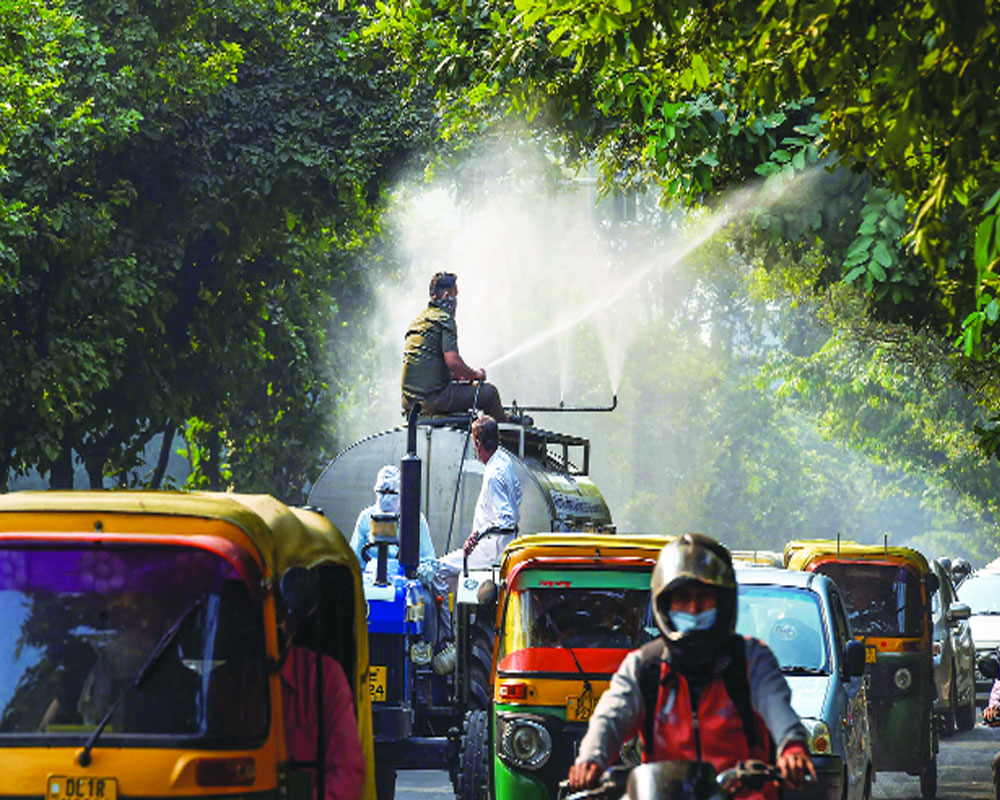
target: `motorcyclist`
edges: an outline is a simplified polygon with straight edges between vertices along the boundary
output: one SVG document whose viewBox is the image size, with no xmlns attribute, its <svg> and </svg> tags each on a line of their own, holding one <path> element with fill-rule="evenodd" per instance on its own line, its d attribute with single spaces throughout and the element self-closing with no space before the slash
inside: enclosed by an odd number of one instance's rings
<svg viewBox="0 0 1000 800">
<path fill-rule="evenodd" d="M 761 641 L 736 635 L 737 589 L 731 557 L 724 545 L 702 534 L 685 534 L 662 548 L 651 579 L 651 600 L 660 637 L 627 655 L 598 703 L 569 774 L 569 786 L 575 790 L 596 786 L 602 772 L 618 758 L 622 744 L 639 733 L 644 761 L 681 760 L 709 762 L 720 772 L 745 759 L 774 760 L 788 786 L 799 789 L 807 776 L 816 777 L 807 749 L 808 733 L 790 703 L 790 691 L 774 655 Z M 741 790 L 740 798 L 775 798 L 777 790 L 772 785 L 759 792 Z"/>
</svg>

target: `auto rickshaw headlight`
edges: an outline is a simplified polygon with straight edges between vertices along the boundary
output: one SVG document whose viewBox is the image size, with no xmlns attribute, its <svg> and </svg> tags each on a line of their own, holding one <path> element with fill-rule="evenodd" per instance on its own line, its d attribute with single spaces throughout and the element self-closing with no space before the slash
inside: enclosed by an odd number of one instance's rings
<svg viewBox="0 0 1000 800">
<path fill-rule="evenodd" d="M 506 718 L 500 720 L 502 731 L 501 740 L 502 752 L 506 759 L 516 766 L 528 769 L 538 769 L 548 761 L 552 750 L 552 741 L 548 730 L 541 724 L 532 720 L 520 718 Z"/>
<path fill-rule="evenodd" d="M 905 691 L 910 688 L 912 681 L 912 675 L 909 669 L 905 667 L 900 667 L 894 674 L 894 678 L 893 679 L 896 687 L 901 691 Z"/>
</svg>

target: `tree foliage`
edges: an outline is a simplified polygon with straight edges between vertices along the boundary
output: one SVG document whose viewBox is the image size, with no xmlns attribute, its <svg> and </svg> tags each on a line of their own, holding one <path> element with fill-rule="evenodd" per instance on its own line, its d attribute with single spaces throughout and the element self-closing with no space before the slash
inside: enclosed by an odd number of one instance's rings
<svg viewBox="0 0 1000 800">
<path fill-rule="evenodd" d="M 801 170 L 830 157 L 867 176 L 872 189 L 853 209 L 853 235 L 828 247 L 837 275 L 865 289 L 883 316 L 956 338 L 965 357 L 997 361 L 992 327 L 997 319 L 998 219 L 998 68 L 1000 8 L 990 0 L 958 5 L 927 0 L 873 4 L 859 0 L 722 1 L 650 2 L 639 0 L 517 0 L 513 3 L 436 0 L 389 0 L 375 28 L 419 70 L 419 80 L 432 82 L 454 129 L 482 127 L 485 113 L 521 115 L 562 132 L 568 151 L 599 159 L 609 186 L 643 186 L 653 181 L 676 200 L 692 202 L 753 176 Z M 806 228 L 815 240 L 825 226 L 816 220 Z M 812 218 L 828 214 L 821 208 L 808 210 Z"/>
<path fill-rule="evenodd" d="M 72 479 L 72 453 L 79 457 L 97 486 L 108 473 L 124 484 L 149 481 L 139 470 L 141 449 L 155 434 L 181 430 L 196 464 L 192 484 L 220 485 L 229 478 L 244 488 L 294 497 L 332 445 L 339 333 L 351 320 L 350 300 L 364 293 L 367 280 L 356 253 L 375 227 L 382 188 L 409 153 L 425 144 L 431 121 L 419 103 L 405 104 L 381 49 L 360 37 L 355 13 L 318 2 L 121 2 L 117 0 L 4 0 L 0 9 L 0 59 L 4 73 L 0 136 L 0 329 L 3 337 L 0 398 L 4 419 L 0 474 L 35 467 L 63 486 Z"/>
</svg>

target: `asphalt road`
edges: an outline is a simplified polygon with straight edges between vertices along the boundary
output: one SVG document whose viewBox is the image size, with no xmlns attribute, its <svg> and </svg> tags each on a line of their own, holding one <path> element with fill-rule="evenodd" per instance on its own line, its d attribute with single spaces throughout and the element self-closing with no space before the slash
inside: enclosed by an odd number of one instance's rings
<svg viewBox="0 0 1000 800">
<path fill-rule="evenodd" d="M 990 729 L 977 725 L 974 729 L 942 740 L 938 760 L 938 800 L 994 800 L 993 786 L 991 781 L 990 764 L 993 755 L 1000 750 L 1000 729 Z M 411 771 L 398 773 L 396 797 L 400 800 L 427 800 L 453 797 L 452 788 L 446 771 Z M 920 800 L 919 778 L 899 773 L 878 773 L 873 795 L 880 800 Z"/>
<path fill-rule="evenodd" d="M 1000 751 L 1000 729 L 985 728 L 978 724 L 972 730 L 957 734 L 941 741 L 938 757 L 938 800 L 993 800 L 995 796 L 992 783 L 990 763 L 994 754 Z M 878 773 L 873 796 L 882 800 L 920 800 L 919 778 L 898 773 Z"/>
</svg>

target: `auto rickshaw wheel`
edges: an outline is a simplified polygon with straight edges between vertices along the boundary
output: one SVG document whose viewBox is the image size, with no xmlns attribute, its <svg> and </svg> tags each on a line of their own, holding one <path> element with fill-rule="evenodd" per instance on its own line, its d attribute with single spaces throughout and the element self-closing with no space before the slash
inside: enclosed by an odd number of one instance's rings
<svg viewBox="0 0 1000 800">
<path fill-rule="evenodd" d="M 396 776 L 396 769 L 394 765 L 380 765 L 376 764 L 375 773 L 375 780 L 376 796 L 377 800 L 394 800 Z"/>
<path fill-rule="evenodd" d="M 921 794 L 922 800 L 934 800 L 937 792 L 937 764 L 935 755 L 925 767 L 920 770 L 920 778 Z"/>
<path fill-rule="evenodd" d="M 456 800 L 483 800 L 487 797 L 488 789 L 489 748 L 488 711 L 478 709 L 467 712 L 463 726 L 456 784 Z"/>
</svg>

